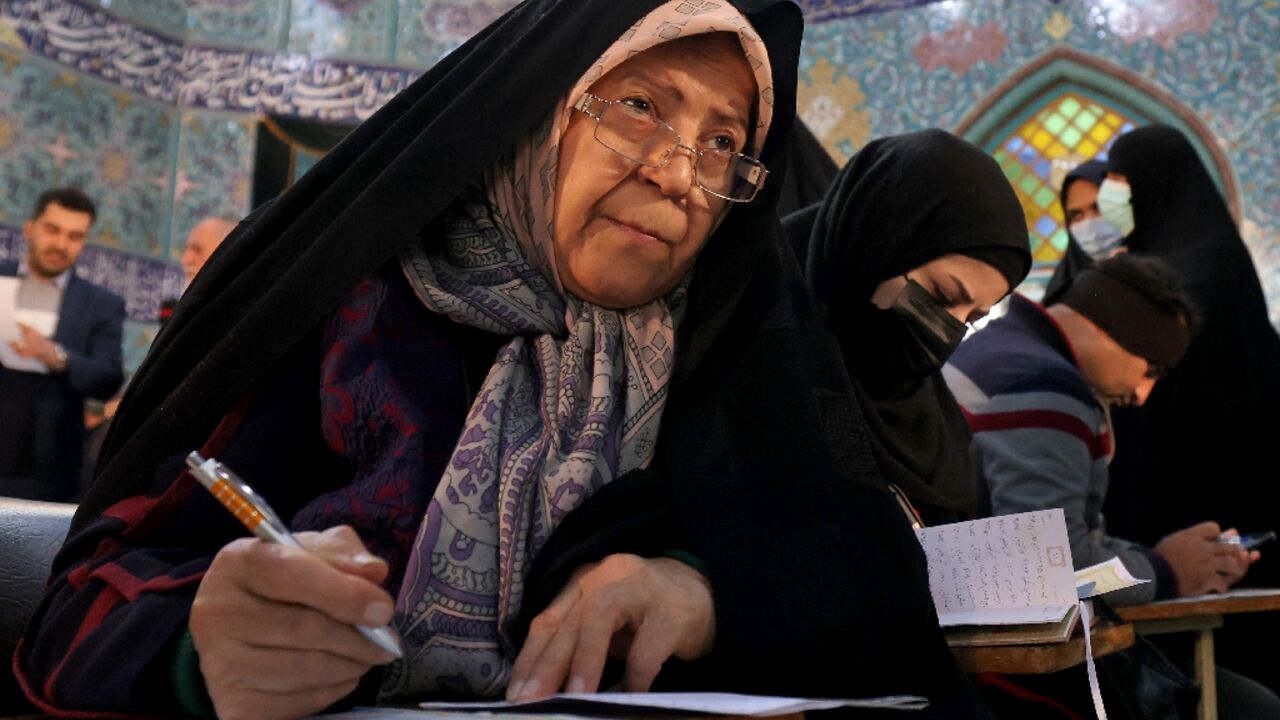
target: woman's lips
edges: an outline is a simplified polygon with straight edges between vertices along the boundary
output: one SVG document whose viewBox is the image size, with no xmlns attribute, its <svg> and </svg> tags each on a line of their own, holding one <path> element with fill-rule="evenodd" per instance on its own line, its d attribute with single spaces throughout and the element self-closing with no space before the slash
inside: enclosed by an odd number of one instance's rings
<svg viewBox="0 0 1280 720">
<path fill-rule="evenodd" d="M 639 242 L 644 242 L 670 244 L 657 233 L 645 228 L 620 221 L 612 218 L 608 218 L 609 222 L 623 231 L 628 237 Z"/>
</svg>

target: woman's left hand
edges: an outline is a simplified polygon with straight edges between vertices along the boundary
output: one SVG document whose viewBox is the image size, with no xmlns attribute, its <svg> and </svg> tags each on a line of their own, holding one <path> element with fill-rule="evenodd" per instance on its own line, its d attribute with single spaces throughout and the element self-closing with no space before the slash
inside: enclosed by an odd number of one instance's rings
<svg viewBox="0 0 1280 720">
<path fill-rule="evenodd" d="M 666 660 L 672 656 L 686 661 L 701 658 L 711 650 L 715 634 L 715 617 L 710 584 L 702 574 L 678 560 L 617 554 L 578 569 L 558 596 L 543 612 L 533 619 L 527 639 L 515 663 L 508 691 L 508 700 L 531 699 L 550 695 L 562 689 L 568 692 L 596 692 L 607 657 L 626 659 L 622 690 L 640 692 L 648 690 Z"/>
</svg>

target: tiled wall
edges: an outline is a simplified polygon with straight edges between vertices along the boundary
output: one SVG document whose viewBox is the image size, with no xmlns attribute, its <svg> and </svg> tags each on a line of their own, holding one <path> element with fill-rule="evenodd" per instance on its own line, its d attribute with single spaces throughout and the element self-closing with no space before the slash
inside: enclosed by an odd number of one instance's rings
<svg viewBox="0 0 1280 720">
<path fill-rule="evenodd" d="M 99 211 L 91 242 L 78 266 L 80 275 L 112 289 L 126 299 L 128 318 L 126 337 L 127 367 L 137 367 L 154 333 L 159 302 L 181 292 L 181 272 L 176 263 L 186 234 L 203 215 L 241 215 L 249 209 L 254 142 L 252 114 L 183 109 L 130 91 L 12 46 L 0 45 L 0 260 L 20 253 L 20 224 L 26 219 L 39 192 L 55 185 L 78 184 L 94 199 Z"/>
<path fill-rule="evenodd" d="M 190 44 L 230 46 L 418 68 L 428 67 L 515 4 L 517 0 L 97 0 L 96 5 L 120 18 Z"/>
<path fill-rule="evenodd" d="M 809 1 L 809 21 L 803 50 L 800 112 L 834 155 L 844 159 L 872 137 L 935 126 L 952 129 L 1008 77 L 1055 47 L 1069 46 L 1128 69 L 1177 99 L 1205 123 L 1229 162 L 1239 185 L 1244 235 L 1262 275 L 1274 321 L 1280 327 L 1280 2 L 1269 0 L 948 0 L 884 12 L 847 16 L 859 3 Z"/>
<path fill-rule="evenodd" d="M 104 206 L 94 247 L 84 262 L 85 272 L 125 295 L 130 307 L 130 366 L 138 362 L 155 327 L 149 322 L 161 297 L 177 293 L 180 283 L 175 261 L 189 227 L 203 214 L 243 214 L 250 199 L 255 115 L 264 112 L 352 123 L 366 117 L 425 69 L 513 4 L 516 0 L 0 0 L 0 258 L 15 251 L 13 232 L 41 188 L 60 182 L 81 182 Z M 800 111 L 834 155 L 844 159 L 872 137 L 931 126 L 952 128 L 1006 78 L 1054 47 L 1069 46 L 1129 68 L 1172 95 L 1202 117 L 1227 155 L 1240 188 L 1246 237 L 1264 275 L 1274 314 L 1280 323 L 1280 48 L 1280 1 L 1264 0 L 802 0 L 809 24 L 802 56 Z"/>
</svg>

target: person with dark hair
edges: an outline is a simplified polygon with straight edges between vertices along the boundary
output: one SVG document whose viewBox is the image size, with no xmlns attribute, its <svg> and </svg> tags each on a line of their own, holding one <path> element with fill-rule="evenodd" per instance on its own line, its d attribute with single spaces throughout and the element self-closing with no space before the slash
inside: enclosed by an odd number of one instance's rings
<svg viewBox="0 0 1280 720">
<path fill-rule="evenodd" d="M 929 697 L 934 717 L 987 717 L 938 630 L 922 551 L 864 447 L 865 427 L 775 218 L 781 152 L 793 119 L 802 15 L 784 1 L 527 0 L 500 17 L 377 112 L 274 202 L 247 218 L 199 273 L 128 389 L 91 490 L 55 563 L 47 594 L 15 657 L 15 669 L 41 707 L 171 715 L 182 712 L 242 717 L 297 717 L 338 702 L 402 702 L 438 696 L 537 698 L 562 690 L 670 688 L 835 696 L 915 693 Z M 183 459 L 195 449 L 224 461 L 269 501 L 310 552 L 254 541 L 184 470 Z M 403 640 L 397 661 L 350 628 L 391 622 Z"/>
<path fill-rule="evenodd" d="M 990 493 L 993 514 L 1001 515 L 1055 507 L 1064 508 L 1074 561 L 1078 568 L 1119 557 L 1133 575 L 1153 582 L 1110 594 L 1108 600 L 1126 604 L 1225 590 L 1241 579 L 1256 556 L 1218 541 L 1223 531 L 1215 522 L 1204 522 L 1172 534 L 1152 548 L 1108 535 L 1100 509 L 1106 495 L 1112 440 L 1108 411 L 1111 406 L 1143 405 L 1158 380 L 1178 365 L 1191 340 L 1196 314 L 1172 270 L 1158 260 L 1122 255 L 1101 262 L 1081 275 L 1047 308 L 1015 295 L 1009 314 L 993 323 L 960 348 L 944 372 L 948 384 L 965 411 L 974 434 L 973 447 Z"/>
<path fill-rule="evenodd" d="M 923 524 L 931 525 L 979 517 L 985 510 L 985 491 L 968 450 L 971 438 L 960 409 L 940 376 L 941 367 L 968 331 L 967 324 L 983 316 L 1025 278 L 1032 262 L 1022 208 L 996 162 L 980 149 L 941 130 L 928 130 L 875 140 L 866 146 L 841 170 L 821 203 L 783 219 L 794 246 L 803 246 L 807 279 L 834 335 L 873 436 L 872 446 L 885 476 L 905 496 Z"/>
<path fill-rule="evenodd" d="M 1274 475 L 1274 443 L 1280 429 L 1275 410 L 1280 406 L 1280 337 L 1271 322 L 1258 273 L 1222 195 L 1195 148 L 1181 131 L 1165 125 L 1141 127 L 1117 139 L 1109 152 L 1108 175 L 1100 185 L 1098 208 L 1125 236 L 1121 247 L 1134 255 L 1160 258 L 1172 266 L 1201 313 L 1201 327 L 1181 364 L 1162 381 L 1143 407 L 1118 414 L 1116 420 L 1117 455 L 1111 473 L 1116 485 L 1107 507 L 1109 524 L 1118 534 L 1151 544 L 1173 530 L 1207 517 L 1247 533 L 1277 529 L 1280 492 L 1268 478 Z M 1252 671 L 1271 688 L 1280 691 L 1280 668 L 1259 638 L 1280 634 L 1280 617 L 1268 613 L 1239 616 L 1216 633 L 1220 661 Z M 1280 587 L 1280 563 L 1266 559 L 1251 570 L 1244 584 L 1260 587 Z"/>
<path fill-rule="evenodd" d="M 1043 295 L 1043 302 L 1050 305 L 1076 274 L 1090 267 L 1097 260 L 1103 259 L 1123 250 L 1123 234 L 1101 215 L 1097 202 L 1098 189 L 1106 177 L 1106 163 L 1098 160 L 1089 160 L 1075 167 L 1064 178 L 1059 193 L 1059 200 L 1068 232 L 1068 241 L 1063 258 L 1059 261 Z"/>
<path fill-rule="evenodd" d="M 122 298 L 75 275 L 74 269 L 97 214 L 93 202 L 77 188 L 60 188 L 42 192 L 22 230 L 28 252 L 19 262 L 0 263 L 0 292 L 14 299 L 0 306 L 0 413 L 0 495 L 68 502 L 79 494 L 85 432 L 84 407 L 86 398 L 104 400 L 112 396 L 123 382 L 122 335 L 125 307 Z"/>
<path fill-rule="evenodd" d="M 974 435 L 973 449 L 990 492 L 993 513 L 999 515 L 1051 508 L 1063 508 L 1076 569 L 1118 557 L 1133 576 L 1152 581 L 1106 595 L 1111 604 L 1137 604 L 1165 598 L 1223 592 L 1240 581 L 1261 554 L 1221 541 L 1238 532 L 1208 520 L 1171 533 L 1151 547 L 1109 534 L 1101 512 L 1110 480 L 1107 468 L 1114 448 L 1108 409 L 1115 406 L 1142 406 L 1160 380 L 1180 364 L 1198 326 L 1198 310 L 1172 269 L 1160 260 L 1123 253 L 1101 261 L 1077 276 L 1048 308 L 1015 294 L 1010 311 L 963 344 L 943 371 L 948 384 L 965 411 Z M 1252 680 L 1220 668 L 1218 675 L 1219 710 L 1223 718 L 1280 717 L 1280 698 Z M 1173 660 L 1189 672 L 1192 656 L 1175 646 L 1163 646 Z"/>
</svg>

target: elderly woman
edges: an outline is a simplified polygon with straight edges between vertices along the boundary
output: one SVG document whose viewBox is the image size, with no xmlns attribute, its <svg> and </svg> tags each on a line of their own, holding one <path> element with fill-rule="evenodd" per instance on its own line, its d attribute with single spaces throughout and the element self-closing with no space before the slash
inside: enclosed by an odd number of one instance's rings
<svg viewBox="0 0 1280 720">
<path fill-rule="evenodd" d="M 872 445 L 886 479 L 903 493 L 923 524 L 954 522 L 985 514 L 985 489 L 969 452 L 971 437 L 961 410 L 947 388 L 939 370 L 967 332 L 966 324 L 983 316 L 1025 278 L 1031 263 L 1028 236 L 1020 205 L 997 164 L 980 149 L 941 130 L 928 130 L 876 140 L 866 146 L 843 168 L 822 203 L 788 217 L 784 223 L 795 247 L 806 246 L 806 274 L 838 343 L 874 440 Z"/>
<path fill-rule="evenodd" d="M 864 430 L 837 367 L 826 354 L 802 285 L 777 231 L 770 175 L 793 117 L 800 16 L 790 2 L 533 0 L 512 10 L 387 105 L 285 195 L 247 220 L 199 276 L 137 377 L 16 663 L 29 695 L 44 708 L 293 718 L 342 701 L 407 700 L 440 695 L 526 698 L 609 686 L 726 689 L 841 695 L 911 692 L 926 695 L 949 717 L 981 714 L 936 629 L 920 551 L 857 441 Z M 272 503 L 310 552 L 253 541 L 181 468 L 181 457 L 197 448 L 228 463 Z M 402 636 L 404 657 L 396 662 L 350 627 L 391 622 Z"/>
</svg>

